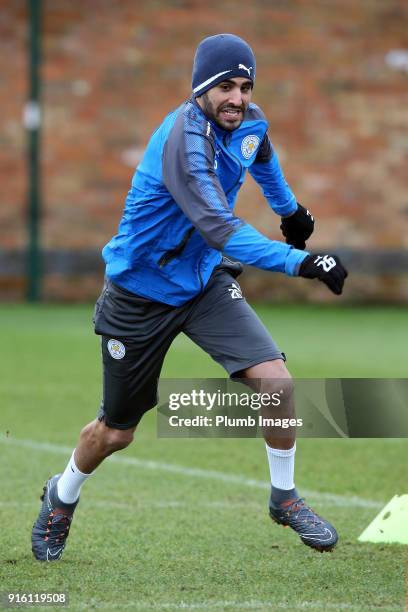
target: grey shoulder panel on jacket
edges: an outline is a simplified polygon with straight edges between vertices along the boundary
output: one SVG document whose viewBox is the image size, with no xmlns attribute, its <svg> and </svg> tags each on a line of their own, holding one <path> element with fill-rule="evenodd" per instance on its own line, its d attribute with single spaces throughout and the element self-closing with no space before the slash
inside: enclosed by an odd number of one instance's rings
<svg viewBox="0 0 408 612">
<path fill-rule="evenodd" d="M 169 134 L 163 150 L 162 169 L 164 185 L 180 208 L 198 230 L 209 245 L 220 250 L 237 225 L 241 223 L 230 211 L 226 197 L 214 169 L 215 147 L 215 138 L 209 122 L 195 110 L 193 105 L 187 103 L 178 116 Z"/>
<path fill-rule="evenodd" d="M 166 141 L 165 148 L 167 151 L 167 159 L 168 157 L 168 152 L 175 151 L 179 146 L 184 147 L 185 143 L 186 133 L 193 134 L 204 138 L 209 142 L 205 146 L 209 155 L 214 159 L 215 155 L 215 147 L 216 143 L 214 131 L 211 128 L 211 124 L 195 107 L 190 101 L 187 101 L 184 106 L 180 108 L 180 111 Z"/>
<path fill-rule="evenodd" d="M 176 120 L 169 133 L 164 147 L 162 163 L 163 169 L 163 175 L 168 177 L 172 170 L 176 170 L 173 166 L 176 159 L 181 157 L 184 161 L 182 169 L 185 171 L 191 170 L 190 164 L 187 164 L 187 138 L 189 142 L 193 141 L 193 148 L 200 143 L 200 151 L 205 157 L 209 167 L 213 166 L 215 155 L 215 136 L 209 121 L 199 113 L 191 103 L 187 101 L 184 107 L 181 108 Z"/>
<path fill-rule="evenodd" d="M 263 112 L 260 108 L 260 107 L 253 103 L 250 103 L 245 114 L 244 121 L 251 121 L 260 120 L 265 122 L 268 124 L 267 120 L 264 113 Z"/>
<path fill-rule="evenodd" d="M 192 103 L 188 101 L 182 113 L 185 119 L 184 122 L 184 129 L 200 134 L 208 138 L 211 143 L 215 145 L 215 137 L 214 132 L 211 128 L 211 124 L 202 113 L 200 113 Z"/>
<path fill-rule="evenodd" d="M 274 154 L 274 150 L 271 142 L 269 138 L 267 133 L 266 133 L 260 145 L 255 159 L 255 163 L 267 163 L 273 158 Z"/>
</svg>

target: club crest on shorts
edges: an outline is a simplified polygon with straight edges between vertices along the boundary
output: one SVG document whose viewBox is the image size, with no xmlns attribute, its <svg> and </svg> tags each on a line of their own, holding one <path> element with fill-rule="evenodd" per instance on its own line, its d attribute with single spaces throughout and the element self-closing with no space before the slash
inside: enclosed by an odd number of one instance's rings
<svg viewBox="0 0 408 612">
<path fill-rule="evenodd" d="M 242 140 L 241 147 L 241 152 L 244 158 L 247 159 L 251 158 L 253 154 L 257 151 L 258 147 L 259 147 L 260 141 L 259 137 L 255 135 L 248 135 Z"/>
<path fill-rule="evenodd" d="M 119 341 L 115 339 L 110 339 L 107 344 L 107 347 L 110 354 L 114 359 L 122 359 L 125 355 L 126 352 L 125 347 L 122 342 Z"/>
</svg>

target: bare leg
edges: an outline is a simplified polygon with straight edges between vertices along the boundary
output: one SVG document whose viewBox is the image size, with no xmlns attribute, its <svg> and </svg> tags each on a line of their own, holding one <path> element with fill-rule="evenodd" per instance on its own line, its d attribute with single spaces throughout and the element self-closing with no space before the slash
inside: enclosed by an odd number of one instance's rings
<svg viewBox="0 0 408 612">
<path fill-rule="evenodd" d="M 124 430 L 115 429 L 108 427 L 102 422 L 98 420 L 94 420 L 82 429 L 79 440 L 75 450 L 75 463 L 80 471 L 87 474 L 91 473 L 106 457 L 119 450 L 126 448 L 132 441 L 134 432 L 136 427 Z"/>
<path fill-rule="evenodd" d="M 264 362 L 248 368 L 241 373 L 242 377 L 246 379 L 250 387 L 259 392 L 272 394 L 283 391 L 280 396 L 282 399 L 281 404 L 277 407 L 268 407 L 263 415 L 264 417 L 287 418 L 294 418 L 295 412 L 293 393 L 293 385 L 292 380 L 283 360 L 279 359 L 272 361 Z M 281 429 L 277 435 L 275 428 L 263 428 L 264 439 L 268 446 L 278 449 L 289 449 L 293 447 L 296 439 L 296 432 L 295 428 L 289 428 L 283 433 Z"/>
<path fill-rule="evenodd" d="M 43 503 L 32 531 L 32 548 L 35 558 L 41 561 L 57 561 L 63 553 L 82 484 L 106 457 L 116 451 L 124 448 L 129 445 L 132 440 L 135 427 L 125 430 L 120 430 L 109 428 L 102 422 L 95 420 L 88 424 L 81 432 L 79 441 L 75 451 L 62 475 L 57 474 L 47 482 L 42 499 Z"/>
</svg>

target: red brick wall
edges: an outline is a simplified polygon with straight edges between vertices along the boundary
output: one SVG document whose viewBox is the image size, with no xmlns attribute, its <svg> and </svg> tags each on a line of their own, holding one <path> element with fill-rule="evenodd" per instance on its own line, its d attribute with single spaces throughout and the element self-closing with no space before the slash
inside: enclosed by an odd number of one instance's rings
<svg viewBox="0 0 408 612">
<path fill-rule="evenodd" d="M 247 38 L 256 53 L 258 65 L 254 100 L 262 106 L 270 121 L 270 133 L 288 179 L 299 200 L 311 209 L 319 221 L 309 248 L 408 249 L 408 183 L 407 160 L 408 68 L 395 70 L 386 63 L 386 54 L 393 49 L 408 49 L 408 4 L 403 0 L 354 0 L 218 2 L 197 0 L 171 1 L 45 0 L 44 5 L 43 65 L 42 69 L 44 122 L 42 138 L 43 206 L 42 242 L 46 249 L 100 249 L 115 231 L 134 167 L 150 135 L 163 116 L 189 95 L 192 57 L 197 44 L 204 36 L 227 30 Z M 0 102 L 2 127 L 0 137 L 0 247 L 22 249 L 25 242 L 25 134 L 20 120 L 27 90 L 27 17 L 25 0 L 2 0 L 0 7 Z M 239 199 L 238 212 L 272 238 L 279 238 L 279 219 L 271 213 L 250 177 Z M 360 277 L 349 283 L 349 296 L 408 299 L 407 280 L 370 275 L 363 291 Z M 256 290 L 272 286 L 275 294 L 287 295 L 287 287 L 308 299 L 324 297 L 324 290 L 311 293 L 306 282 L 262 275 L 253 281 Z M 45 292 L 48 297 L 69 295 L 66 284 L 58 278 L 46 278 Z M 101 275 L 81 282 L 81 295 L 94 295 Z M 3 282 L 3 292 L 6 296 L 8 284 Z"/>
</svg>

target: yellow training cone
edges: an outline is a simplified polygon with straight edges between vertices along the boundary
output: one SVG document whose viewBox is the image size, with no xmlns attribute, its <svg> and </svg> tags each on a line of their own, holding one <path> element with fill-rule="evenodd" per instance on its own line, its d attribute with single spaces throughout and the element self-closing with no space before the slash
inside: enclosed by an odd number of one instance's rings
<svg viewBox="0 0 408 612">
<path fill-rule="evenodd" d="M 367 542 L 395 543 L 408 544 L 408 495 L 395 495 L 390 501 L 362 533 L 357 540 Z"/>
</svg>

